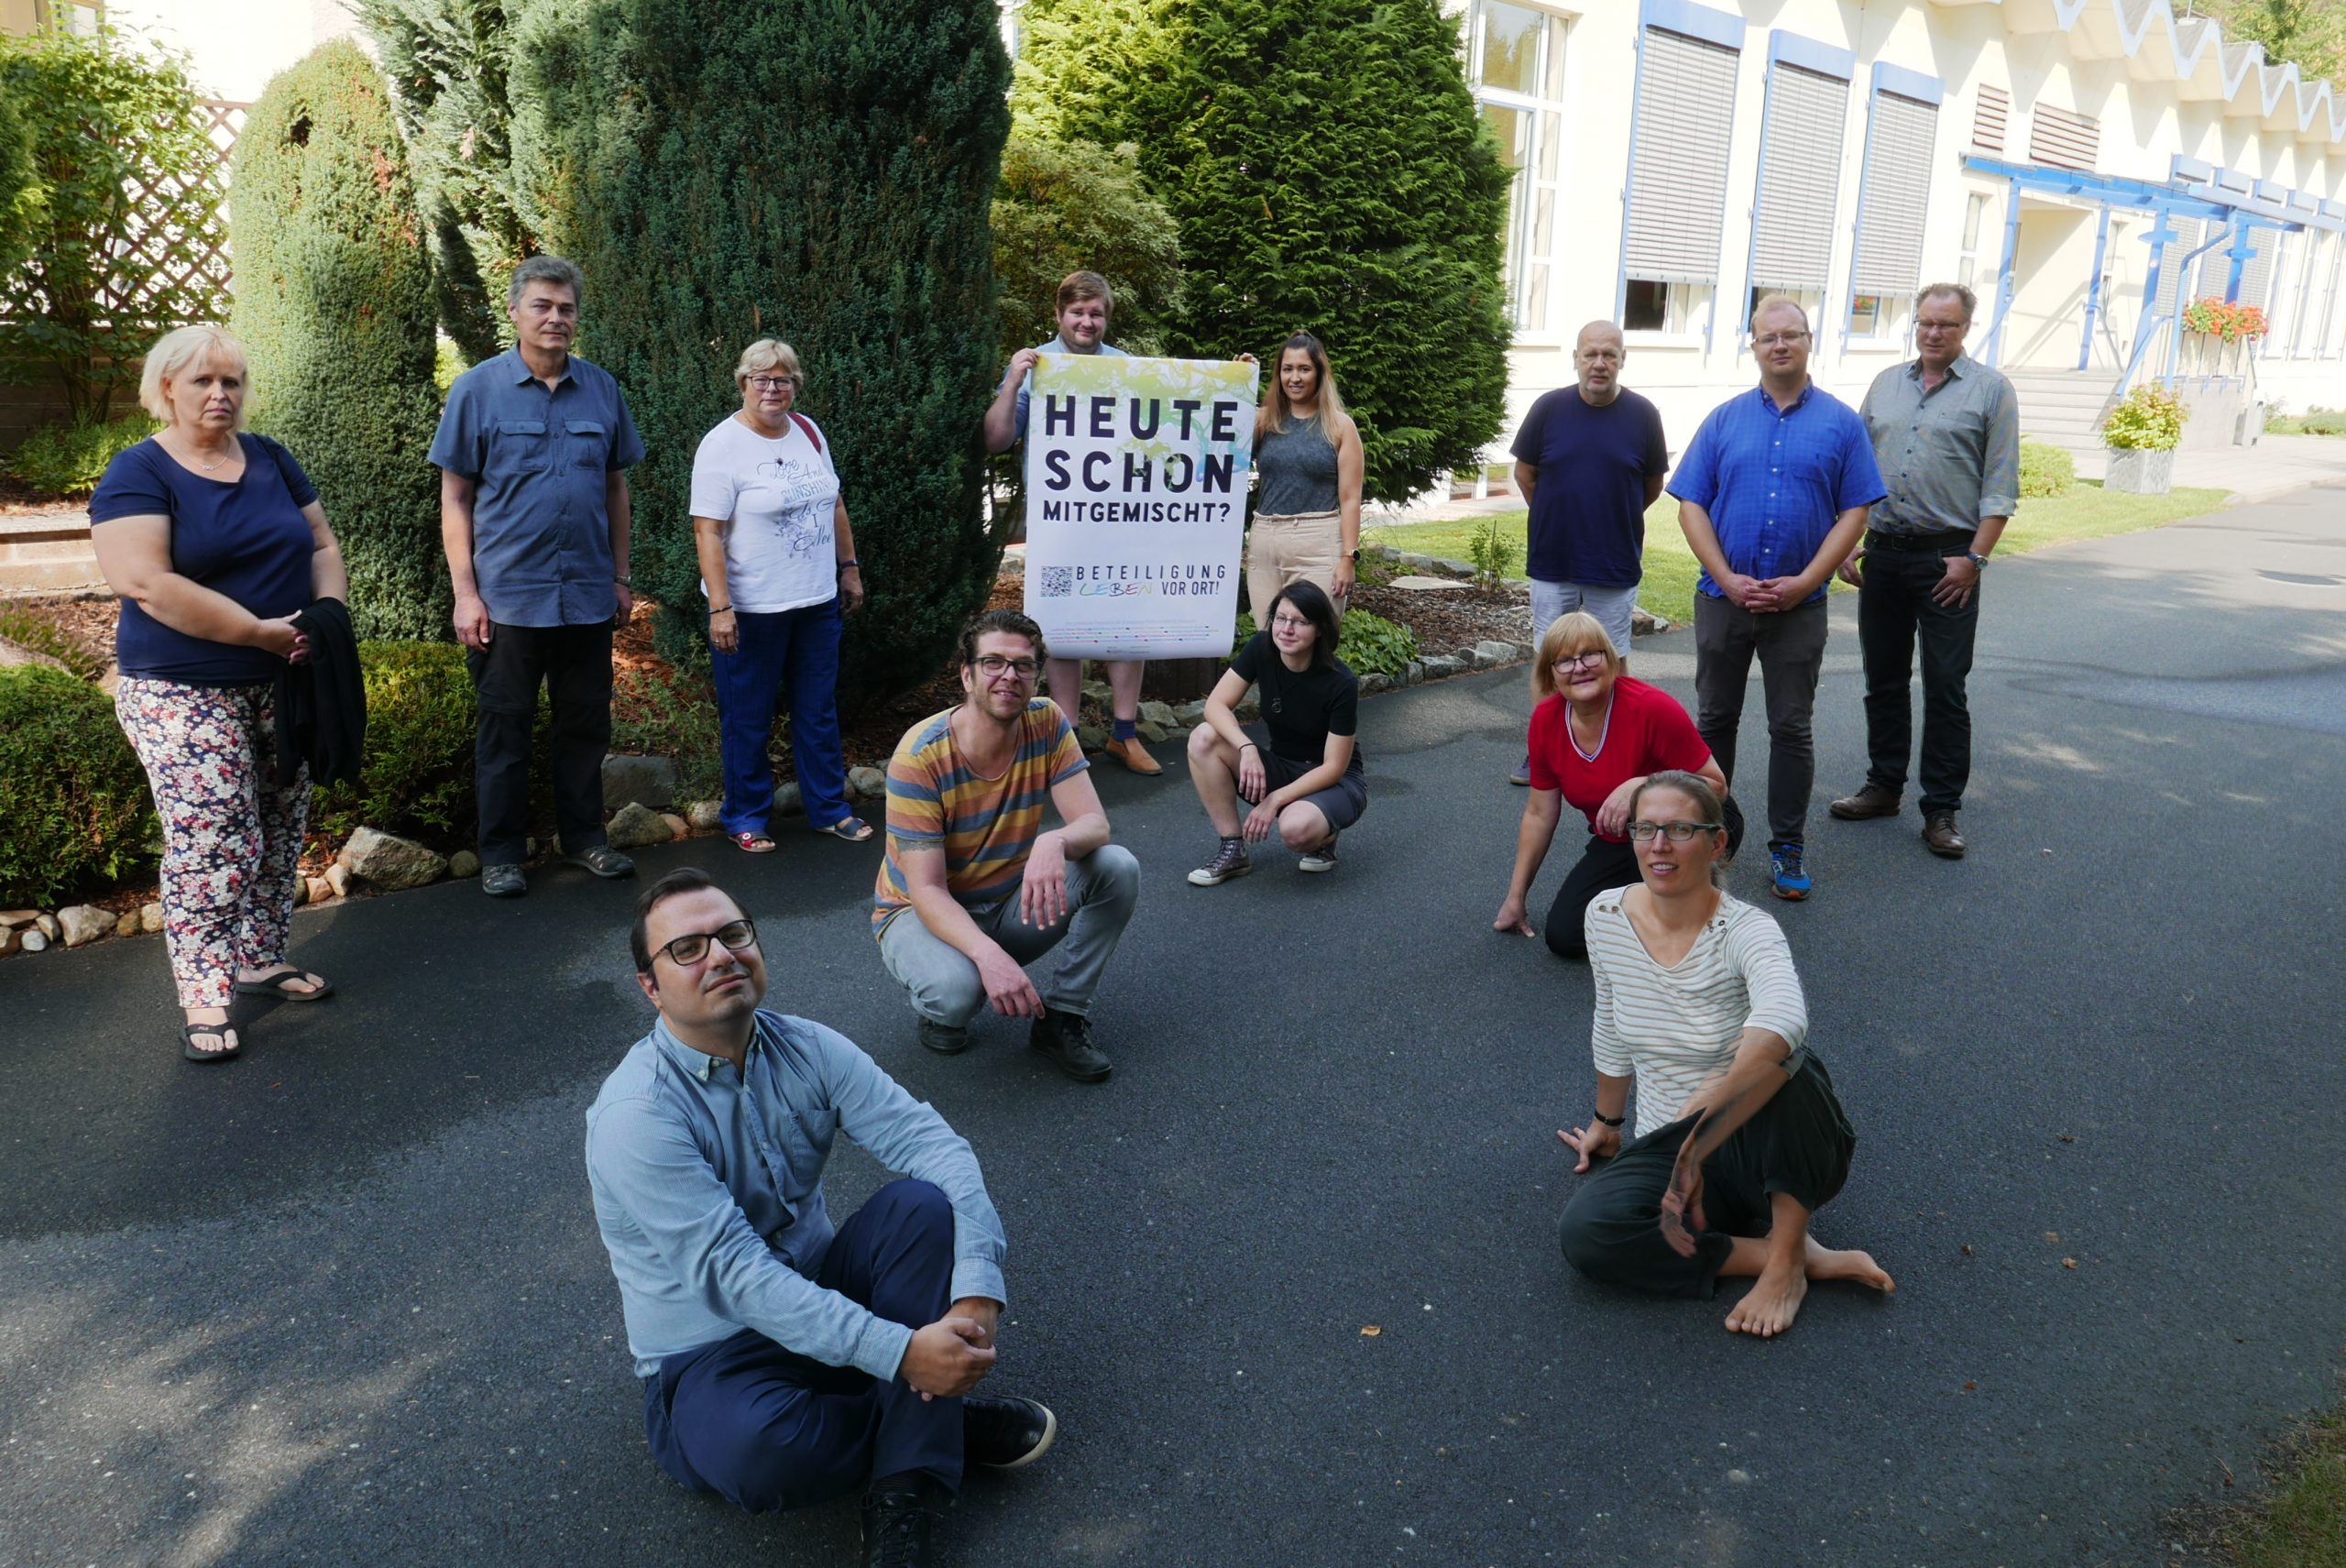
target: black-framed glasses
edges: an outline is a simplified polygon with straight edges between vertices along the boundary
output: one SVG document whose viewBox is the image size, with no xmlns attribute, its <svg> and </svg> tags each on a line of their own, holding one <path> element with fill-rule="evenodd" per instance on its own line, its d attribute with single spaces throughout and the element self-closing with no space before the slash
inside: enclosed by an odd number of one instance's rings
<svg viewBox="0 0 2346 1568">
<path fill-rule="evenodd" d="M 1651 842 L 1659 833 L 1673 843 L 1686 843 L 1701 832 L 1719 830 L 1721 825 L 1717 823 L 1695 823 L 1682 821 L 1661 823 L 1632 821 L 1627 828 L 1629 838 L 1639 843 Z"/>
<path fill-rule="evenodd" d="M 756 945 L 756 935 L 753 922 L 746 916 L 729 923 L 713 932 L 689 934 L 674 938 L 658 949 L 680 967 L 686 967 L 701 961 L 713 939 L 730 951 L 745 950 Z"/>
<path fill-rule="evenodd" d="M 1032 658 L 1013 659 L 999 655 L 981 655 L 974 661 L 975 666 L 982 675 L 989 679 L 997 679 L 1005 673 L 1014 674 L 1021 681 L 1033 680 L 1039 671 L 1039 662 Z"/>
</svg>

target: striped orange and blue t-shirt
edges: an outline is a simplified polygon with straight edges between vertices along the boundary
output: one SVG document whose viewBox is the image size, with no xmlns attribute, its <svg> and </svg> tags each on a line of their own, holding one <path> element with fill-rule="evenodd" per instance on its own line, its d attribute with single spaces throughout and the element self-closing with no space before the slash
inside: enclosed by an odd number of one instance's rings
<svg viewBox="0 0 2346 1568">
<path fill-rule="evenodd" d="M 902 738 L 887 770 L 886 855 L 876 881 L 872 921 L 875 936 L 911 902 L 900 859 L 904 851 L 942 850 L 946 859 L 948 889 L 959 902 L 975 905 L 995 901 L 1015 892 L 1041 824 L 1052 786 L 1090 767 L 1069 723 L 1054 702 L 1039 696 L 1031 699 L 1021 719 L 1020 740 L 1012 764 L 996 779 L 982 778 L 970 768 L 952 738 L 950 709 L 917 723 Z"/>
</svg>

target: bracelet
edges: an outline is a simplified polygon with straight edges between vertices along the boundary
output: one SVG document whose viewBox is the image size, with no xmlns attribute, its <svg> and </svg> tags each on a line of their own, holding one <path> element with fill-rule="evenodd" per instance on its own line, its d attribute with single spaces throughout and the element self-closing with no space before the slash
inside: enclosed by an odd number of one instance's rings
<svg viewBox="0 0 2346 1568">
<path fill-rule="evenodd" d="M 842 574 L 849 569 L 860 569 L 860 562 L 853 558 L 837 564 L 837 572 Z"/>
<path fill-rule="evenodd" d="M 1257 744 L 1250 740 L 1241 743 L 1239 750 L 1243 750 L 1251 748 L 1255 749 L 1260 749 Z"/>
<path fill-rule="evenodd" d="M 627 575 L 618 575 L 615 578 L 615 583 L 619 586 L 628 586 L 631 587 L 631 577 Z"/>
<path fill-rule="evenodd" d="M 723 613 L 733 613 L 733 609 L 729 605 L 725 607 L 711 607 L 709 612 L 712 615 Z"/>
<path fill-rule="evenodd" d="M 1594 1120 L 1609 1127 L 1617 1129 L 1625 1124 L 1626 1116 L 1615 1117 L 1608 1117 L 1592 1108 L 1591 1114 Z"/>
</svg>

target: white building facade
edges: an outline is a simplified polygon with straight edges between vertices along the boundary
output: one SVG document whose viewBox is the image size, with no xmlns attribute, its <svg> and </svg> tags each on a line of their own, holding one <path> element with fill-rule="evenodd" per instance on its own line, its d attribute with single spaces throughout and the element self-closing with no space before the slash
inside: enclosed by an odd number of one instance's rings
<svg viewBox="0 0 2346 1568">
<path fill-rule="evenodd" d="M 1924 282 L 1962 281 L 1980 297 L 1969 351 L 2015 378 L 2029 434 L 2085 447 L 2106 400 L 2143 379 L 2177 385 L 2194 407 L 2187 445 L 2231 444 L 2252 404 L 2346 405 L 2346 99 L 2158 0 L 1916 0 L 1889 5 L 1807 0 L 1722 8 L 1684 0 L 1604 0 L 1577 10 L 1519 0 L 1458 0 L 1469 80 L 1515 174 L 1506 258 L 1516 344 L 1511 356 L 1510 425 L 1541 391 L 1570 383 L 1573 336 L 1591 318 L 1622 323 L 1630 352 L 1623 380 L 1658 401 L 1675 451 L 1711 406 L 1757 379 L 1746 332 L 1751 302 L 1770 291 L 1796 296 L 1812 313 L 1816 380 L 1853 402 L 1881 368 L 1909 355 L 1913 293 Z M 2261 307 L 2270 330 L 2230 348 L 2180 326 L 2182 310 L 2208 296 Z"/>
</svg>

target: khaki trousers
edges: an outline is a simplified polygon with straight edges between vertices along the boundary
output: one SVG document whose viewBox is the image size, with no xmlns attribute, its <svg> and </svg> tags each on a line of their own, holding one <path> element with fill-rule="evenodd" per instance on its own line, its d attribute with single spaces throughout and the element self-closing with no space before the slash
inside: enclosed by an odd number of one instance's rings
<svg viewBox="0 0 2346 1568">
<path fill-rule="evenodd" d="M 1245 555 L 1246 580 L 1252 611 L 1259 627 L 1267 625 L 1267 608 L 1282 587 L 1299 580 L 1310 580 L 1332 597 L 1340 614 L 1345 606 L 1334 594 L 1335 572 L 1342 551 L 1340 513 L 1333 511 L 1285 515 L 1256 514 L 1249 533 Z"/>
</svg>

